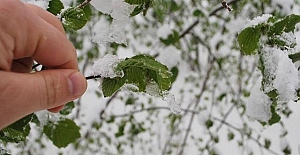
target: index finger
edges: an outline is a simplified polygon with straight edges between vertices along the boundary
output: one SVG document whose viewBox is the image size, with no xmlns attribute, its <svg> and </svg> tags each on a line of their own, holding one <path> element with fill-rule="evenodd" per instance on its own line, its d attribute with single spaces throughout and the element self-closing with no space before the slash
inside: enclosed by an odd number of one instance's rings
<svg viewBox="0 0 300 155">
<path fill-rule="evenodd" d="M 20 22 L 19 25 L 24 25 L 26 32 L 18 32 L 26 35 L 24 36 L 16 35 L 14 54 L 14 59 L 26 57 L 32 57 L 34 60 L 43 65 L 50 68 L 76 69 L 78 69 L 77 65 L 77 61 L 76 50 L 72 44 L 67 38 L 65 34 L 62 26 L 60 22 L 56 17 L 44 10 L 31 5 L 25 5 L 25 7 L 19 8 L 22 12 L 15 13 L 15 16 L 24 16 L 23 18 L 19 17 L 20 20 L 15 20 Z"/>
</svg>

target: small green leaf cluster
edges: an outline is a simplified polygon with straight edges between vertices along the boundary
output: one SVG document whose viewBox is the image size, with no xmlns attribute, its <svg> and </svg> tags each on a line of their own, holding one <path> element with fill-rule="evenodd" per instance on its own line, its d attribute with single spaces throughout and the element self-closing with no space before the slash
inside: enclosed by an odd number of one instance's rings
<svg viewBox="0 0 300 155">
<path fill-rule="evenodd" d="M 112 95 L 124 85 L 129 84 L 135 85 L 139 89 L 136 91 L 142 92 L 146 92 L 146 88 L 149 83 L 154 82 L 157 84 L 159 91 L 159 95 L 162 96 L 163 91 L 168 90 L 171 86 L 172 79 L 173 75 L 166 66 L 162 64 L 157 61 L 152 57 L 147 55 L 137 55 L 131 58 L 127 58 L 118 64 L 115 69 L 116 72 L 122 72 L 125 74 L 121 77 L 109 78 L 104 78 L 102 84 L 102 90 L 105 97 L 108 97 Z"/>
<path fill-rule="evenodd" d="M 263 77 L 262 80 L 262 89 L 264 93 L 268 95 L 272 102 L 271 109 L 272 116 L 268 122 L 260 122 L 264 125 L 269 124 L 271 125 L 280 121 L 280 117 L 277 113 L 276 109 L 278 104 L 278 93 L 276 89 L 264 91 L 264 85 L 270 85 L 274 80 L 276 78 L 267 73 L 266 68 L 268 64 L 265 64 L 266 58 L 264 51 L 264 47 L 268 47 L 281 50 L 287 52 L 289 58 L 293 62 L 300 61 L 300 52 L 295 52 L 296 43 L 292 40 L 295 40 L 294 32 L 296 24 L 300 22 L 300 16 L 298 15 L 292 14 L 287 16 L 282 19 L 277 19 L 274 17 L 270 17 L 265 21 L 255 25 L 247 27 L 240 32 L 237 40 L 239 44 L 241 51 L 242 55 L 253 55 L 258 54 L 260 59 L 259 60 L 259 66 L 258 66 L 261 71 Z"/>
<path fill-rule="evenodd" d="M 60 148 L 65 147 L 69 144 L 75 142 L 79 137 L 80 139 L 80 134 L 79 132 L 80 128 L 71 120 L 64 117 L 60 117 L 58 121 L 53 121 L 49 119 L 45 122 L 41 123 L 38 118 L 35 114 L 30 114 L 0 131 L 0 140 L 5 143 L 18 143 L 26 141 L 27 136 L 28 136 L 31 129 L 30 124 L 31 123 L 35 123 L 36 125 L 41 127 L 44 134 L 52 141 L 54 145 Z M 71 102 L 67 103 L 65 108 L 59 113 L 63 115 L 62 116 L 70 114 L 74 106 L 74 102 Z"/>
</svg>

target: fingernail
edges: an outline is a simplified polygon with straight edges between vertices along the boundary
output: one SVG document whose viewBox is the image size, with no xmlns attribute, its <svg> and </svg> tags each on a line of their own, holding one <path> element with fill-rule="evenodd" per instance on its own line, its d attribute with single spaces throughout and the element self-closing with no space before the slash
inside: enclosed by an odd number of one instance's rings
<svg viewBox="0 0 300 155">
<path fill-rule="evenodd" d="M 83 94 L 86 88 L 86 81 L 82 74 L 79 72 L 75 72 L 71 74 L 68 78 L 69 89 L 72 95 L 75 96 L 79 96 Z"/>
</svg>

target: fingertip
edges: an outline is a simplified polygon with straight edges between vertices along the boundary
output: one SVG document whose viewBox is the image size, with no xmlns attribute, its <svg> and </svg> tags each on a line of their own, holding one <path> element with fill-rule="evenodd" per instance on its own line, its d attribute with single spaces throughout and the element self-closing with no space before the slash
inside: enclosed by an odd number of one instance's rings
<svg viewBox="0 0 300 155">
<path fill-rule="evenodd" d="M 78 97 L 82 95 L 86 90 L 87 86 L 87 83 L 85 77 L 78 71 L 76 72 L 75 72 L 69 75 L 68 80 L 68 84 L 71 95 L 75 96 L 73 97 Z"/>
</svg>

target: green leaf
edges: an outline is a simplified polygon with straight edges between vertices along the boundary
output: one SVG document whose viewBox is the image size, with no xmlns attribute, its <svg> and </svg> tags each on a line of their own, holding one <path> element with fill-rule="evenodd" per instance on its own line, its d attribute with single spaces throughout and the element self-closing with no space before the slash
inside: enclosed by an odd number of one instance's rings
<svg viewBox="0 0 300 155">
<path fill-rule="evenodd" d="M 205 16 L 205 15 L 202 11 L 197 9 L 197 11 L 196 9 L 193 13 L 193 16 L 198 17 L 199 16 L 203 16 L 201 17 Z"/>
<path fill-rule="evenodd" d="M 60 111 L 60 114 L 65 115 L 66 115 L 70 114 L 75 106 L 75 103 L 72 101 L 68 103 L 64 106 L 64 109 Z"/>
<path fill-rule="evenodd" d="M 247 55 L 251 55 L 256 54 L 256 49 L 257 51 L 259 41 L 261 34 L 261 27 L 259 26 L 255 26 L 257 27 L 249 27 L 243 30 L 238 36 L 238 42 L 241 49 L 242 54 Z"/>
<path fill-rule="evenodd" d="M 51 12 L 52 14 L 56 16 L 56 15 L 60 14 L 61 10 L 64 8 L 63 3 L 59 0 L 52 0 L 50 1 L 49 2 L 49 3 L 47 11 Z"/>
<path fill-rule="evenodd" d="M 291 62 L 295 62 L 300 61 L 300 51 L 299 53 L 291 54 L 290 53 L 289 58 L 293 61 Z"/>
<path fill-rule="evenodd" d="M 82 28 L 87 23 L 87 19 L 85 14 L 83 10 L 79 8 L 75 7 L 72 7 L 68 9 L 61 14 L 62 24 L 63 22 L 64 27 L 70 29 L 74 30 L 78 30 Z"/>
<path fill-rule="evenodd" d="M 121 124 L 119 126 L 117 134 L 116 132 L 115 135 L 116 137 L 120 137 L 124 135 L 124 131 L 127 121 L 122 120 Z"/>
<path fill-rule="evenodd" d="M 121 71 L 124 70 L 125 77 L 127 78 L 127 82 L 132 83 L 134 79 L 138 85 L 137 85 L 139 88 L 141 92 L 145 90 L 145 84 L 144 82 L 146 78 L 149 81 L 154 80 L 158 85 L 161 90 L 167 90 L 170 88 L 171 84 L 172 73 L 170 72 L 166 66 L 160 63 L 150 56 L 144 55 L 138 55 L 131 58 L 128 58 L 121 62 L 120 62 L 116 68 L 117 71 Z M 127 72 L 125 72 L 128 68 L 136 69 L 135 70 L 136 72 L 135 73 L 127 74 Z M 138 70 L 135 68 L 139 68 L 139 70 Z"/>
<path fill-rule="evenodd" d="M 283 19 L 277 22 L 272 26 L 270 28 L 269 35 L 273 35 L 273 34 L 277 35 L 278 34 L 282 34 L 284 32 L 290 32 L 294 30 L 295 29 L 295 25 L 300 22 L 300 16 L 298 15 L 292 14 L 288 16 L 287 16 Z"/>
<path fill-rule="evenodd" d="M 180 37 L 179 33 L 177 31 L 173 30 L 173 33 L 169 35 L 168 36 L 166 39 L 162 38 L 160 38 L 160 41 L 166 45 L 168 46 L 171 45 L 175 45 L 175 43 L 177 43 L 179 41 Z"/>
<path fill-rule="evenodd" d="M 160 63 L 150 56 L 144 55 L 138 55 L 131 58 L 127 58 L 119 63 L 117 67 L 115 69 L 116 72 L 122 72 L 123 70 L 124 75 L 123 77 L 109 78 L 104 78 L 102 84 L 102 90 L 105 97 L 111 96 L 111 95 L 119 89 L 125 84 L 132 84 L 138 87 L 138 91 L 141 92 L 145 92 L 145 91 L 147 84 L 154 81 L 158 86 L 160 90 L 161 91 L 157 93 L 160 93 L 165 90 L 168 90 L 171 86 L 171 79 L 173 74 L 168 69 L 166 66 Z"/>
<path fill-rule="evenodd" d="M 144 5 L 138 5 L 140 6 L 136 6 L 133 11 L 130 15 L 133 16 L 135 16 L 144 11 L 145 9 Z"/>
<path fill-rule="evenodd" d="M 205 123 L 207 129 L 211 128 L 213 125 L 214 124 L 212 120 L 207 120 Z"/>
<path fill-rule="evenodd" d="M 154 59 L 153 57 L 146 55 L 140 54 L 142 55 L 137 55 L 131 58 L 126 58 L 124 61 L 120 62 L 116 68 L 117 71 L 121 71 L 127 68 L 132 67 L 136 67 L 140 68 L 144 70 L 151 70 L 157 72 L 157 74 L 163 78 L 170 78 L 172 77 L 172 73 L 169 71 L 167 67 Z"/>
<path fill-rule="evenodd" d="M 172 74 L 173 74 L 171 78 L 171 83 L 173 83 L 176 79 L 178 75 L 179 71 L 178 67 L 172 67 L 171 70 Z"/>
<path fill-rule="evenodd" d="M 66 147 L 68 144 L 73 143 L 76 139 L 80 138 L 79 128 L 72 120 L 65 118 L 63 119 L 62 119 L 57 122 L 50 122 L 46 125 L 44 127 L 43 131 L 46 135 L 53 143 L 56 146 L 60 148 L 62 147 Z"/>
<path fill-rule="evenodd" d="M 137 67 L 129 67 L 125 69 L 124 70 L 124 74 L 126 79 L 126 83 L 131 84 L 132 84 L 138 87 L 140 92 L 144 92 L 146 87 L 147 83 L 145 76 L 145 72 L 141 68 Z"/>
<path fill-rule="evenodd" d="M 230 131 L 227 135 L 228 141 L 229 141 L 233 140 L 235 136 L 233 132 Z"/>
<path fill-rule="evenodd" d="M 120 78 L 118 77 L 116 78 L 112 78 L 114 79 L 108 78 L 104 78 L 102 84 L 102 89 L 104 97 L 108 97 L 110 96 L 122 87 L 125 83 L 125 79 L 124 78 Z"/>
<path fill-rule="evenodd" d="M 17 142 L 25 141 L 29 133 L 31 128 L 30 129 L 29 121 L 30 123 L 32 119 L 34 115 L 35 114 L 31 114 L 21 119 L 16 122 L 5 128 L 0 131 L 0 139 L 6 142 L 14 142 L 19 143 Z"/>
<path fill-rule="evenodd" d="M 265 139 L 264 143 L 264 147 L 268 149 L 269 149 L 271 145 L 271 141 L 269 139 Z"/>
<path fill-rule="evenodd" d="M 277 105 L 273 104 L 271 106 L 271 110 L 272 116 L 270 120 L 268 121 L 269 125 L 272 125 L 279 122 L 281 118 L 276 112 L 275 107 Z"/>
</svg>

